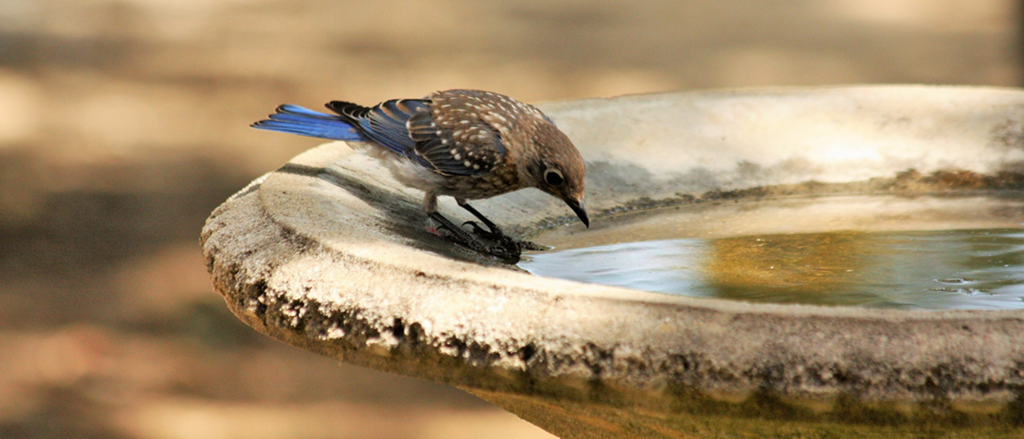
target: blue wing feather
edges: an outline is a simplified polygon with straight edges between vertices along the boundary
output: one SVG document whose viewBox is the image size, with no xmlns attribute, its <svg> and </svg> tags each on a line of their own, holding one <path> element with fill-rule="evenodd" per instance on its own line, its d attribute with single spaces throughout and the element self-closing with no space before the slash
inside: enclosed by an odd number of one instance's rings
<svg viewBox="0 0 1024 439">
<path fill-rule="evenodd" d="M 323 119 L 337 119 L 336 116 L 312 110 L 297 105 L 289 104 L 284 104 L 278 107 L 278 112 L 298 114 Z"/>
<path fill-rule="evenodd" d="M 368 140 L 354 127 L 341 117 L 311 110 L 295 105 L 286 104 L 278 107 L 275 114 L 270 115 L 268 119 L 257 122 L 251 126 L 254 128 L 326 139 L 352 141 L 363 141 Z"/>
<path fill-rule="evenodd" d="M 426 167 L 434 168 L 427 160 L 415 153 L 417 141 L 413 139 L 407 127 L 408 120 L 415 115 L 425 113 L 429 114 L 428 101 L 413 99 L 388 100 L 370 108 L 342 101 L 333 101 L 327 104 L 328 108 L 337 113 L 356 128 L 365 138 L 382 146 L 398 154 L 408 157 Z"/>
</svg>

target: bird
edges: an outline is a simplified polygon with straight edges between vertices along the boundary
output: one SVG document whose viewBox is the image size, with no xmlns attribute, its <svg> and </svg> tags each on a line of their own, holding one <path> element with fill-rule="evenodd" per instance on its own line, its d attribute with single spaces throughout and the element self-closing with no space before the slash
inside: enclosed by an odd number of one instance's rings
<svg viewBox="0 0 1024 439">
<path fill-rule="evenodd" d="M 370 145 L 369 151 L 384 163 L 398 182 L 424 192 L 423 211 L 439 225 L 434 232 L 469 249 L 512 262 L 518 261 L 522 249 L 532 244 L 510 238 L 495 224 L 467 202 L 484 199 L 526 188 L 536 188 L 563 201 L 588 228 L 590 221 L 584 204 L 585 188 L 585 163 L 578 149 L 551 119 L 534 106 L 495 92 L 465 89 L 435 91 L 422 99 L 393 99 L 368 107 L 344 101 L 329 101 L 326 106 L 333 114 L 319 112 L 291 104 L 280 105 L 268 118 L 252 124 L 253 128 L 325 139 L 358 142 Z M 487 231 L 472 221 L 465 222 L 473 229 L 472 234 L 455 225 L 438 211 L 438 196 L 449 196 L 486 226 Z"/>
</svg>

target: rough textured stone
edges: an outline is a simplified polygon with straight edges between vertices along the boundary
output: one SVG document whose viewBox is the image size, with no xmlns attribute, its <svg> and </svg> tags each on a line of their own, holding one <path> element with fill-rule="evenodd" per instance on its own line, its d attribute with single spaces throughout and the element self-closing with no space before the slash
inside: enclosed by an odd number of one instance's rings
<svg viewBox="0 0 1024 439">
<path fill-rule="evenodd" d="M 730 437 L 734 435 L 824 437 L 887 437 L 931 431 L 942 437 L 1019 437 L 1024 435 L 1024 313 L 1016 311 L 921 312 L 754 304 L 672 296 L 537 277 L 453 247 L 425 231 L 417 192 L 400 187 L 378 164 L 337 142 L 312 149 L 233 196 L 211 215 L 201 237 L 214 286 L 237 316 L 259 331 L 290 344 L 354 364 L 452 384 L 501 406 L 562 437 Z M 1019 198 L 1024 187 L 1024 93 L 1012 90 L 926 87 L 852 87 L 827 89 L 717 92 L 656 95 L 554 103 L 541 106 L 576 143 L 590 163 L 587 201 L 596 218 L 622 210 L 729 197 L 846 192 L 956 193 L 979 190 Z M 477 203 L 483 213 L 513 231 L 524 235 L 568 221 L 572 213 L 537 191 L 529 190 Z"/>
</svg>

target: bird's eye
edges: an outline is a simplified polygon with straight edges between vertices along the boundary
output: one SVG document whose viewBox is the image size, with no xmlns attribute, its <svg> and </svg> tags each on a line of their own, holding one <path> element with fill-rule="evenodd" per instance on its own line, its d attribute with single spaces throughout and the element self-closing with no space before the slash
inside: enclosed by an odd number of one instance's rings
<svg viewBox="0 0 1024 439">
<path fill-rule="evenodd" d="M 564 179 L 560 171 L 556 169 L 547 169 L 544 174 L 544 178 L 546 183 L 552 186 L 557 186 L 563 183 Z"/>
</svg>

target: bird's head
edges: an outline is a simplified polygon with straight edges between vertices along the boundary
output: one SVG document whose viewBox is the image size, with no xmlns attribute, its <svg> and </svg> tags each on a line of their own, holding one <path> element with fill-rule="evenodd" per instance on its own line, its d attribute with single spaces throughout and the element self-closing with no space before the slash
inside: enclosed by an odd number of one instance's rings
<svg viewBox="0 0 1024 439">
<path fill-rule="evenodd" d="M 530 163 L 528 172 L 535 187 L 564 201 L 588 228 L 589 220 L 584 204 L 585 176 L 585 164 L 581 155 L 570 139 L 549 121 L 545 120 L 537 125 L 532 141 L 535 153 Z"/>
</svg>

